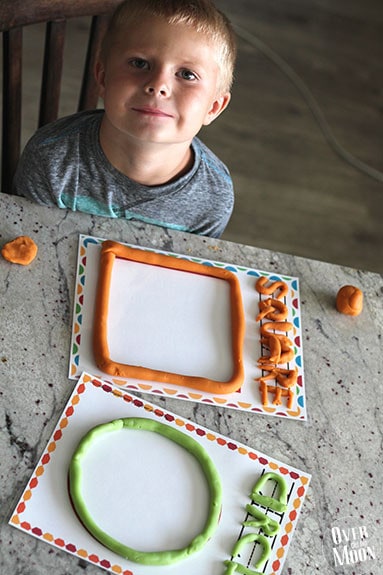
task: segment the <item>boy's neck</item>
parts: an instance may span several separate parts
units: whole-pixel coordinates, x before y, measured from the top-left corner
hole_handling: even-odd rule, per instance
[[[110,136],[108,127],[102,122],[100,132],[100,144],[106,157],[113,166],[132,180],[145,186],[157,186],[166,184],[180,177],[191,169],[194,161],[194,155],[189,142],[171,145],[159,144],[136,144],[126,140],[122,141]]]

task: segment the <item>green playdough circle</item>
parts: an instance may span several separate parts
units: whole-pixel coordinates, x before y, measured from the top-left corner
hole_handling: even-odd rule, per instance
[[[121,556],[134,562],[149,565],[166,565],[186,559],[190,555],[202,549],[217,528],[220,516],[222,503],[222,487],[218,472],[207,452],[199,443],[189,436],[172,427],[150,419],[142,418],[122,418],[94,427],[84,436],[78,445],[72,457],[69,468],[69,491],[73,506],[79,518],[87,530],[103,545]],[[124,428],[151,431],[159,434],[180,445],[192,454],[198,461],[204,473],[209,487],[210,499],[208,516],[202,532],[193,538],[187,546],[180,549],[146,552],[137,550],[121,543],[109,535],[99,527],[93,519],[85,503],[82,492],[83,476],[82,464],[87,451],[99,436],[111,432],[117,431]]]

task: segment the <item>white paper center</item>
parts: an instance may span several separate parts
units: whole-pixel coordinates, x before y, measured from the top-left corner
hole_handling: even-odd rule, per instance
[[[220,381],[227,381],[232,377],[233,369],[231,334],[230,287],[226,281],[197,274],[164,268],[116,258],[113,268],[111,283],[108,319],[108,342],[111,359],[117,362],[191,376],[198,376]]]
[[[197,459],[185,449],[167,438],[151,431],[123,429],[100,436],[95,443],[91,445],[83,459],[83,495],[89,511],[96,522],[105,532],[120,542],[141,551],[156,551],[182,548],[188,545],[195,536],[203,530],[208,513],[209,499],[209,488],[204,474]]]

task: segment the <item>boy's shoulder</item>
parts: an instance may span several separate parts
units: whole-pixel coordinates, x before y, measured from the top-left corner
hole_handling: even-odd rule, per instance
[[[224,162],[202,141],[198,137],[194,137],[192,144],[193,148],[198,160],[212,171],[220,173],[225,179],[230,177],[229,170]]]
[[[77,139],[79,133],[82,133],[88,129],[96,125],[98,126],[101,121],[104,110],[98,109],[88,111],[80,112],[61,118],[38,129],[31,139],[30,144],[41,147],[42,146],[51,146],[58,142],[70,139],[73,137]]]

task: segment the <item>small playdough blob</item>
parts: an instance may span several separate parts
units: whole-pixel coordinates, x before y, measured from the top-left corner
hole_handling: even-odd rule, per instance
[[[338,291],[336,299],[336,307],[339,312],[348,315],[355,316],[359,315],[362,311],[363,307],[363,292],[358,288],[354,286],[350,285],[345,285]]]
[[[88,531],[105,546],[122,556],[134,562],[150,565],[166,565],[185,559],[191,554],[200,550],[212,536],[219,522],[222,494],[220,478],[214,465],[206,451],[196,440],[172,427],[150,419],[142,418],[124,418],[97,426],[88,432],[80,442],[71,460],[69,472],[69,491],[74,508],[79,518]]]
[[[28,236],[20,236],[9,242],[4,245],[1,251],[2,255],[7,261],[25,266],[30,264],[35,258],[38,252],[38,248],[35,242]]]

